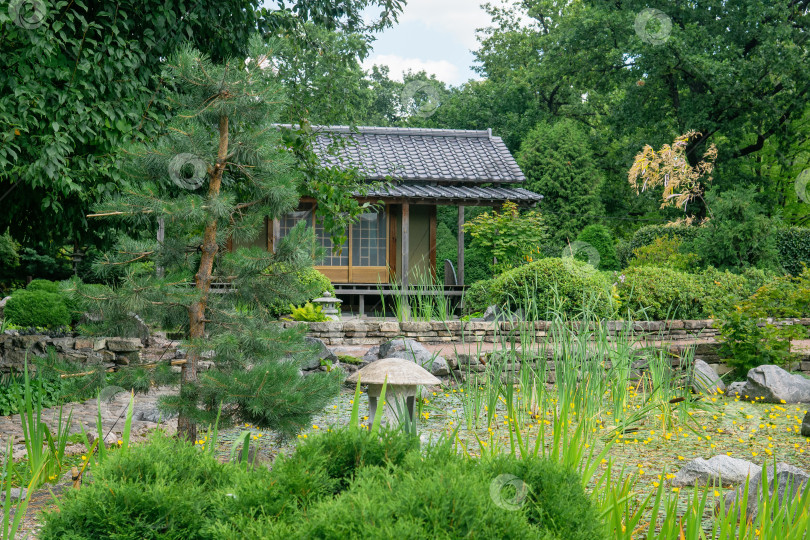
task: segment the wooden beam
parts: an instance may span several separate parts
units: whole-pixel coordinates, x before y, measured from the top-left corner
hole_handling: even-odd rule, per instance
[[[394,214],[394,208],[392,205],[388,205],[389,215],[389,239],[388,254],[389,282],[396,282],[397,262],[397,245],[398,247],[397,236],[398,232],[396,216]]]
[[[265,221],[264,225],[265,229],[266,245],[266,249],[269,253],[274,251],[274,240],[272,234],[273,234],[272,229],[272,222],[269,216],[265,216]]]
[[[272,219],[272,243],[274,253],[277,246],[281,236],[280,227],[280,219]]]
[[[405,293],[408,288],[410,268],[409,253],[410,244],[409,239],[410,232],[409,213],[409,203],[406,202],[402,204],[402,224],[401,255],[400,259],[401,265],[401,271],[402,289]]]
[[[464,285],[464,234],[465,212],[465,206],[458,206],[458,219],[457,248],[457,266],[456,270],[457,276],[457,285]]]
[[[429,212],[429,255],[430,273],[435,278],[437,274],[436,264],[437,262],[437,247],[436,243],[437,229],[437,205],[431,205]]]

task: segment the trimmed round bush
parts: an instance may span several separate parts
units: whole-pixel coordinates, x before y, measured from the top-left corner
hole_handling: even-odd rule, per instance
[[[5,306],[4,315],[7,321],[21,327],[35,327],[56,328],[69,325],[71,321],[70,313],[63,298],[60,294],[37,290],[20,289],[13,293]]]
[[[547,258],[512,269],[481,285],[488,291],[473,291],[476,301],[485,300],[490,304],[508,307],[513,310],[523,309],[526,317],[544,319],[554,312],[571,316],[587,310],[598,316],[609,317],[614,313],[614,305],[610,292],[610,284],[605,276],[588,264],[571,258]],[[472,304],[467,307],[474,312],[486,309],[485,305]]]
[[[59,288],[59,284],[55,282],[43,279],[34,279],[27,285],[26,289],[30,291],[43,291],[56,294],[59,294],[60,290]]]
[[[628,309],[635,318],[654,320],[679,319],[698,319],[704,317],[703,294],[703,286],[697,276],[668,268],[652,266],[642,266],[626,269],[623,273],[624,279],[619,280],[618,288],[623,310]]]
[[[586,226],[577,237],[577,241],[589,244],[595,248],[598,253],[600,258],[598,266],[599,270],[618,270],[619,266],[615,247],[613,237],[610,230],[603,225],[594,224]]]

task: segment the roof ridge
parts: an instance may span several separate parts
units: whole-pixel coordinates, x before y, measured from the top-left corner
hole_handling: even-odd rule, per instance
[[[317,132],[344,133],[355,133],[354,129],[360,134],[411,136],[461,137],[472,138],[492,138],[491,129],[483,130],[472,130],[427,128],[395,127],[367,126],[357,126],[353,128],[349,126],[312,125],[312,129]]]

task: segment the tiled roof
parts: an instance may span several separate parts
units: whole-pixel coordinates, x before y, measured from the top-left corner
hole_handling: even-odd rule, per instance
[[[324,163],[331,165],[346,164],[357,168],[364,173],[369,180],[381,180],[389,177],[398,182],[485,183],[521,183],[526,179],[500,137],[492,136],[491,131],[373,127],[358,127],[356,132],[345,126],[312,126],[317,134],[315,151]],[[335,145],[337,156],[330,154],[327,149],[336,140],[344,139],[348,143],[344,146]]]
[[[374,190],[366,195],[370,197],[414,199],[422,199],[434,201],[452,201],[462,205],[465,200],[479,203],[512,201],[518,203],[536,203],[543,199],[543,196],[521,188],[511,188],[470,186],[425,185],[411,184],[398,184],[378,190]]]

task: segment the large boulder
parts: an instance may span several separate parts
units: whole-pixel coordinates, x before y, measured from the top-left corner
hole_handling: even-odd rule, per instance
[[[389,341],[380,345],[378,353],[379,358],[399,358],[413,361],[422,367],[429,370],[435,376],[444,376],[449,375],[450,371],[448,363],[443,357],[435,355],[429,351],[421,344],[411,339],[400,339],[402,338]]]
[[[806,437],[810,437],[810,410],[805,415],[802,422],[801,429],[801,434]]]
[[[744,396],[743,391],[745,386],[745,382],[741,381],[736,381],[729,384],[726,390],[725,394],[732,397],[739,396]]]
[[[770,496],[776,495],[776,503],[780,506],[804,490],[810,477],[807,473],[796,467],[783,463],[778,463],[775,468],[771,464],[767,468],[767,483]],[[762,470],[760,469],[749,479],[746,514],[746,519],[753,521],[757,518],[762,480]],[[735,499],[742,501],[744,486],[740,486],[735,490],[726,494],[725,499],[726,509],[730,508]]]
[[[677,487],[701,485],[708,483],[715,485],[733,485],[744,483],[747,477],[752,476],[759,470],[758,466],[748,461],[730,457],[726,455],[717,455],[709,459],[698,458],[687,463],[680,469],[672,481],[672,485]]]
[[[326,345],[323,341],[317,338],[306,336],[305,341],[316,350],[315,356],[308,358],[306,363],[301,368],[305,370],[314,370],[321,367],[321,361],[327,360],[335,364],[338,362],[338,358]]]
[[[725,392],[726,386],[712,367],[704,361],[700,359],[695,359],[694,364],[694,368],[691,383],[692,390],[699,393],[710,394],[716,394]]]
[[[797,403],[810,402],[810,381],[799,375],[794,375],[774,365],[763,365],[751,369],[747,375],[747,380],[740,394],[746,399],[753,401],[757,400],[770,403]]]

